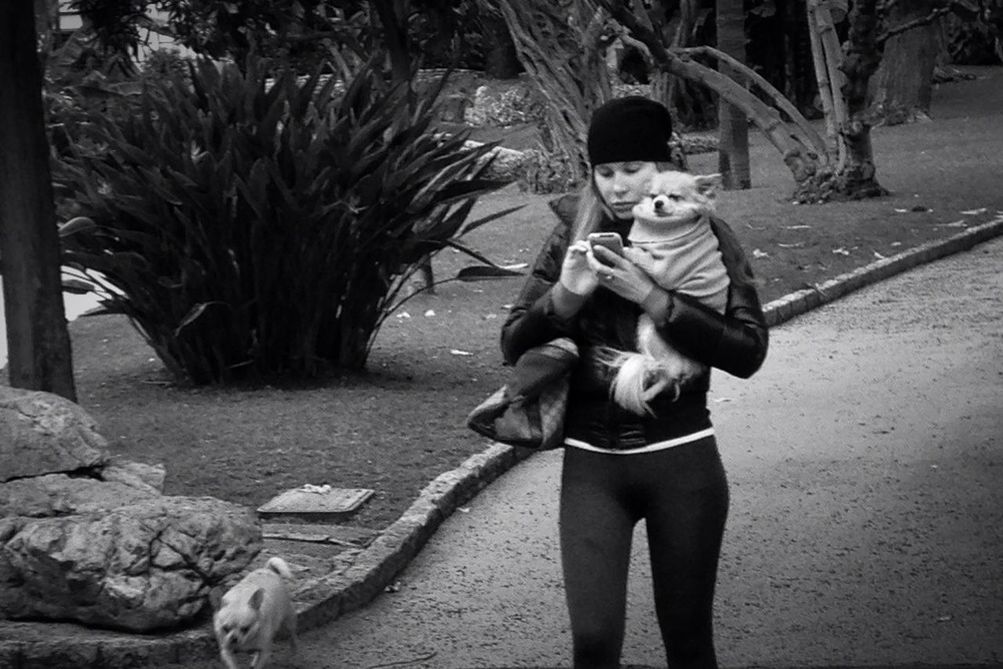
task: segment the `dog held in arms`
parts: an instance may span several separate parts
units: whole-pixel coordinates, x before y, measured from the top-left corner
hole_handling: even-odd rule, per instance
[[[720,174],[697,175],[676,171],[658,172],[652,179],[648,195],[633,208],[634,221],[628,236],[631,246],[624,248],[624,256],[647,273],[660,287],[687,295],[722,313],[726,305],[729,280],[709,218],[715,214],[714,199],[721,182]],[[668,388],[672,388],[675,399],[679,396],[681,385],[704,372],[704,366],[683,354],[662,338],[650,317],[643,313],[637,321],[637,352],[611,351],[603,356],[609,365],[616,370],[611,389],[613,401],[637,415],[652,413],[649,401]]]
[[[267,562],[265,567],[253,570],[223,595],[220,604],[213,617],[214,629],[220,651],[221,658],[227,669],[238,669],[235,653],[240,652],[252,652],[251,668],[263,669],[269,661],[277,632],[283,629],[289,634],[292,652],[295,656],[297,643],[296,628],[296,616],[287,582],[292,576],[290,568],[282,558],[272,557]]]

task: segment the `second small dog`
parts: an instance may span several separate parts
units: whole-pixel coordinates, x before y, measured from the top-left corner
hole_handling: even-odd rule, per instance
[[[236,652],[252,652],[251,668],[263,669],[270,658],[275,637],[280,630],[285,629],[289,635],[293,654],[297,653],[296,616],[286,581],[292,578],[291,570],[282,558],[271,557],[265,567],[253,570],[223,595],[218,609],[214,615],[214,629],[220,650],[221,659],[228,669],[237,669]]]
[[[714,213],[714,199],[721,175],[693,175],[685,172],[667,171],[657,173],[650,184],[649,195],[633,208],[634,222],[629,234],[630,247],[624,249],[624,256],[642,269],[661,287],[687,295],[720,312],[726,307],[729,279],[709,219]],[[619,352],[606,356],[616,371],[611,390],[614,402],[636,414],[651,413],[650,400],[670,386],[677,398],[682,384],[704,371],[704,366],[681,353],[661,337],[650,317],[643,313],[639,318],[637,332],[637,352]]]

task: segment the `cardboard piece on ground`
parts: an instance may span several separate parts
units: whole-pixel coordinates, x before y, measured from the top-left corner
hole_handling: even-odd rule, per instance
[[[323,522],[343,520],[349,517],[375,493],[370,489],[355,489],[333,488],[322,490],[306,490],[301,487],[284,491],[257,509],[258,515],[264,519],[288,518],[308,522]]]

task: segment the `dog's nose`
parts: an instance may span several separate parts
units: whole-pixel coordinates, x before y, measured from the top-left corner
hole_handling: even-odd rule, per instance
[[[665,201],[660,198],[656,198],[653,203],[654,209],[656,211],[662,211],[665,207]]]

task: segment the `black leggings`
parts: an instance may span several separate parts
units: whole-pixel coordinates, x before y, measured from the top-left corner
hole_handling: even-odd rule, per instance
[[[717,667],[713,639],[713,601],[718,561],[728,507],[728,483],[713,436],[690,443],[646,454],[610,455],[567,446],[564,455],[560,510],[560,533],[563,571],[573,637],[575,668],[618,668],[624,636],[627,582],[633,527],[642,518],[646,520],[656,611],[670,669]]]

